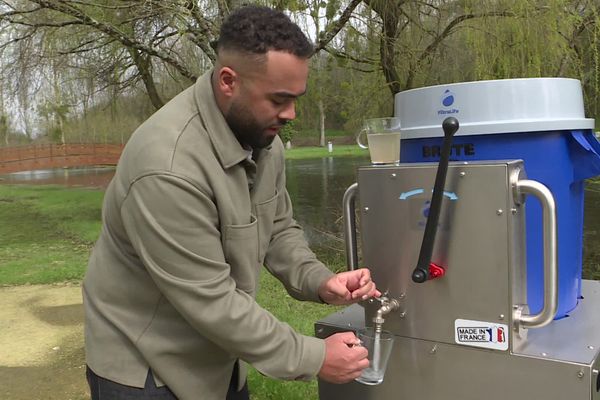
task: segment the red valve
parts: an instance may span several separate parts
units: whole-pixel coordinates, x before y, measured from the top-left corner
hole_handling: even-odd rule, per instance
[[[443,267],[439,266],[434,263],[430,263],[429,266],[429,280],[439,278],[444,276],[445,274],[445,270]]]

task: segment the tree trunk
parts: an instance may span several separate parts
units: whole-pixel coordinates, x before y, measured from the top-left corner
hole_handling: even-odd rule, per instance
[[[2,89],[1,87],[0,90],[0,136],[3,136],[4,138],[5,145],[8,146],[9,145],[9,141],[8,137],[9,135],[8,122],[8,117],[6,113],[5,114],[4,99]]]
[[[380,41],[380,62],[387,85],[392,93],[394,95],[402,90],[400,83],[400,77],[396,68],[397,66],[396,60],[395,45],[401,13],[400,7],[407,1],[403,0],[392,1],[370,0],[363,0],[373,11],[379,15],[382,20],[382,33]]]
[[[0,136],[3,136],[4,140],[4,144],[8,147],[9,143],[9,137],[8,139],[9,134],[8,123],[8,119],[6,115],[2,113],[0,113]]]
[[[130,52],[138,70],[143,81],[148,95],[152,104],[157,110],[163,106],[164,102],[159,95],[154,82],[151,71],[151,61],[149,55],[145,55],[138,51],[134,49],[130,49]]]
[[[64,145],[66,144],[64,129],[64,125],[61,117],[59,115],[58,120],[58,126],[60,130],[61,134],[61,144]]]
[[[325,146],[325,109],[323,101],[321,97],[318,102],[319,115],[319,119],[320,141],[320,146],[323,147]]]
[[[399,20],[399,14],[397,13],[384,11],[384,13],[380,15],[383,21],[382,38],[381,36],[380,51],[381,63],[384,75],[389,88],[394,95],[401,91],[400,78],[396,68],[397,65],[396,60],[395,43]]]

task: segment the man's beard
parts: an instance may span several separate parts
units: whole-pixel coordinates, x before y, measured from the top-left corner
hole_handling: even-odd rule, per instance
[[[265,130],[274,124],[262,126],[252,114],[249,108],[240,101],[234,101],[225,116],[225,120],[242,146],[246,147],[248,146],[253,149],[259,149],[267,147],[273,142],[275,135],[272,136],[265,134]],[[284,125],[287,121],[280,121],[277,124]]]

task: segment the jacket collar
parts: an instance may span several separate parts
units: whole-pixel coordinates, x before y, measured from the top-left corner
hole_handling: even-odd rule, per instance
[[[212,68],[199,78],[194,86],[194,99],[205,128],[212,143],[219,161],[224,169],[229,168],[241,162],[247,158],[248,153],[240,144],[228,125],[221,111],[218,107],[215,98],[211,82]]]

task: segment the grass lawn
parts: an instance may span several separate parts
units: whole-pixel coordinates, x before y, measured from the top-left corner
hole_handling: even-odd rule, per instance
[[[69,281],[77,281],[82,278],[90,249],[100,230],[100,210],[103,192],[95,190],[76,189],[65,189],[58,186],[20,186],[0,185],[0,285],[41,284]]]
[[[334,145],[332,153],[329,153],[327,146],[323,147],[293,147],[285,152],[286,159],[320,158],[327,157],[354,156],[368,156],[368,150],[358,147],[358,145]]]
[[[104,191],[94,189],[66,188],[58,186],[26,186],[0,185],[0,285],[44,284],[66,282],[78,282],[82,280],[91,248],[101,228],[101,205]],[[282,285],[265,271],[262,275],[260,292],[257,301],[282,321],[286,322],[303,334],[313,335],[313,323],[328,314],[335,311],[334,307],[319,304],[296,301],[287,294]],[[316,382],[284,382],[264,377],[254,370],[250,370],[249,384],[253,400],[279,399],[300,400],[314,399],[318,398]]]

